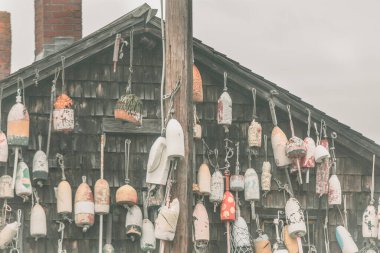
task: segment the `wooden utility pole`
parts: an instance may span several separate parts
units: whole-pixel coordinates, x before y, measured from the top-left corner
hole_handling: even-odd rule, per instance
[[[176,233],[173,243],[167,244],[165,252],[177,253],[182,252],[191,252],[192,246],[192,172],[191,164],[192,158],[193,132],[193,115],[192,98],[193,94],[192,81],[192,48],[193,44],[192,29],[192,0],[166,0],[166,62],[165,93],[170,93],[175,87],[178,80],[180,80],[180,88],[174,100],[175,117],[180,123],[184,131],[185,147],[185,158],[179,162],[176,172],[176,182],[172,188],[173,198],[177,197],[180,204],[180,211]]]

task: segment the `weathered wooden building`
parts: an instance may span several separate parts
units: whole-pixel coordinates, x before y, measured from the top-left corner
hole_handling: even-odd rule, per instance
[[[21,151],[24,159],[30,167],[33,157],[38,148],[37,135],[43,134],[43,149],[46,149],[50,103],[50,92],[55,69],[61,66],[61,56],[65,57],[66,74],[65,78],[69,96],[75,101],[75,131],[69,134],[53,133],[49,161],[49,179],[47,184],[38,190],[48,221],[48,237],[35,241],[29,234],[31,202],[23,203],[19,196],[9,201],[13,211],[13,219],[16,209],[24,210],[23,237],[23,252],[57,252],[57,241],[59,237],[54,189],[61,179],[61,172],[56,163],[56,153],[64,153],[67,178],[75,191],[81,180],[82,175],[86,175],[91,188],[100,175],[100,135],[103,131],[107,136],[105,151],[105,177],[110,184],[113,204],[116,189],[124,183],[124,139],[129,138],[132,142],[130,178],[140,196],[144,186],[148,153],[153,142],[160,133],[160,87],[162,60],[160,20],[151,16],[155,11],[145,4],[130,13],[67,47],[40,60],[0,81],[0,86],[4,89],[2,107],[2,130],[6,131],[6,116],[14,103],[18,77],[24,78],[26,105],[29,111],[31,121],[29,146]],[[216,124],[217,100],[223,90],[223,72],[228,71],[228,84],[233,103],[233,123],[230,129],[230,138],[235,142],[239,141],[241,146],[240,161],[243,173],[248,166],[247,151],[247,130],[252,118],[252,98],[250,90],[256,88],[258,96],[258,117],[263,126],[263,133],[269,136],[273,127],[268,102],[272,90],[277,90],[279,94],[273,98],[276,105],[279,125],[289,137],[290,131],[286,105],[291,106],[297,136],[305,137],[307,128],[307,108],[311,110],[312,122],[326,121],[328,134],[336,131],[337,173],[342,185],[343,194],[347,197],[348,228],[358,245],[362,244],[361,227],[363,211],[369,202],[371,177],[371,158],[373,153],[380,157],[380,146],[349,127],[320,111],[284,89],[256,74],[194,38],[194,53],[195,63],[200,70],[203,81],[204,102],[197,105],[197,111],[203,130],[203,137],[210,148],[219,148],[220,164],[224,164],[224,129]],[[116,33],[127,39],[131,28],[135,31],[134,73],[132,91],[143,100],[143,124],[140,128],[113,119],[113,112],[116,101],[125,91],[129,73],[129,53],[125,51],[123,59],[118,62],[116,72],[113,72],[113,46]],[[323,251],[323,228],[326,212],[326,196],[319,198],[315,192],[315,171],[311,170],[310,184],[298,185],[295,175],[290,175],[295,195],[309,214],[311,242]],[[98,217],[94,225],[86,234],[72,223],[65,227],[64,248],[69,252],[97,252],[98,238]],[[286,202],[283,192],[279,191],[276,183],[272,180],[272,190],[257,203],[257,212],[265,226],[265,232],[275,241],[273,219],[279,210],[283,210]],[[125,219],[126,211],[123,207],[113,206],[113,244],[118,252],[140,252],[139,243],[125,240]],[[220,221],[219,208],[215,214],[206,197],[206,204],[211,222],[209,252],[226,252],[225,241],[225,225]],[[337,208],[330,206],[328,213],[328,227],[332,253],[340,251],[335,238],[335,227],[343,222]],[[252,236],[256,238],[256,224],[250,217],[250,206],[240,195],[242,215],[249,224]],[[272,151],[269,147],[269,159],[273,165],[272,176],[286,183],[285,171],[274,166]],[[202,142],[195,140],[196,160],[194,170],[202,163]],[[259,155],[253,159],[253,165],[260,175],[265,153],[261,149]],[[8,166],[0,167],[0,175],[11,174],[13,169],[13,155],[9,157]],[[39,72],[38,84],[34,81],[36,68]],[[60,79],[57,84],[57,95],[61,92]],[[375,190],[376,197],[380,190],[378,183]],[[375,182],[380,182],[378,175]],[[234,168],[235,156],[232,162]]]

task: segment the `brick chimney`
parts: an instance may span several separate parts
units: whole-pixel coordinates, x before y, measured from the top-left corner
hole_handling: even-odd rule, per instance
[[[35,58],[38,60],[50,54],[55,52],[81,38],[82,36],[82,0],[35,0]]]
[[[3,79],[10,74],[11,64],[11,22],[10,20],[11,16],[9,12],[1,11],[0,12],[0,80]]]

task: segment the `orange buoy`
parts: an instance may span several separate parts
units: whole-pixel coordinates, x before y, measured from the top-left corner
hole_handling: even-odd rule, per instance
[[[94,199],[93,194],[90,187],[86,182],[86,176],[82,176],[82,182],[79,186],[76,192],[75,197],[75,223],[78,227],[82,227],[83,228],[83,232],[85,232],[94,224],[95,216],[94,203]]]
[[[193,102],[198,103],[204,102],[203,101],[203,84],[201,75],[199,69],[195,66],[197,65],[193,64]]]
[[[104,153],[105,137],[103,133],[101,136],[101,170],[100,168],[101,175],[100,179],[97,180],[94,187],[95,209],[95,213],[98,214],[102,215],[107,214],[109,213],[110,205],[110,188],[108,183],[104,178]]]
[[[130,149],[131,140],[127,139],[125,141],[125,164],[124,162],[125,168],[125,185],[122,186],[117,189],[116,194],[116,203],[121,205],[125,205],[132,206],[137,204],[137,193],[135,189],[130,185],[129,184],[129,179],[128,175],[129,169]]]
[[[58,164],[60,167],[62,171],[62,177],[60,182],[56,188],[55,188],[57,203],[57,213],[62,216],[65,217],[69,216],[72,212],[72,190],[70,185],[65,176],[65,168],[64,164],[63,155],[59,154],[56,155],[56,156],[58,160]]]

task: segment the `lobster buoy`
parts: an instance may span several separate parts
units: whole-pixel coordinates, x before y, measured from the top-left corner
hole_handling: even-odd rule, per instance
[[[209,223],[209,219],[207,211],[205,207],[202,202],[199,202],[195,205],[193,213],[194,228],[193,237],[194,245],[195,249],[207,249],[210,238]]]
[[[40,187],[42,187],[44,182],[48,179],[48,159],[44,151],[41,150],[42,136],[40,133],[38,137],[39,149],[35,154],[33,158],[33,181],[37,183]]]
[[[232,124],[232,100],[228,92],[227,85],[227,74],[228,73],[224,72],[224,87],[223,92],[219,98],[218,100],[217,115],[217,122],[220,126],[221,125],[228,127]]]
[[[250,201],[251,205],[252,219],[256,219],[255,206],[255,201],[259,201],[260,199],[260,192],[259,181],[258,176],[254,168],[248,168],[245,173],[244,180],[245,189],[244,190],[244,196],[246,201]]]
[[[288,141],[286,147],[286,153],[289,158],[294,159],[301,158],[305,156],[306,154],[306,148],[305,144],[303,140],[295,136],[292,136]]]
[[[272,253],[271,243],[270,242],[269,238],[267,234],[259,234],[259,237],[254,240],[255,252],[258,253]]]
[[[221,206],[221,210],[220,217],[222,221],[227,222],[235,221],[236,219],[236,212],[234,196],[232,194],[229,190],[229,171],[225,171],[226,183],[226,190],[224,193],[222,202]]]
[[[271,180],[272,176],[271,171],[271,166],[270,162],[266,161],[264,161],[262,167],[261,182],[261,186],[262,190],[266,192],[270,191],[271,187]]]
[[[33,207],[31,212],[30,229],[30,235],[36,239],[34,240],[40,239],[38,238],[46,237],[47,233],[47,226],[46,215],[45,211],[41,205],[40,205],[37,196],[36,198],[37,202]]]
[[[176,230],[179,215],[180,209],[179,200],[176,198],[171,202],[169,207],[165,206],[161,207],[161,208],[155,221],[155,236],[156,238],[161,240],[172,241],[174,238]]]
[[[153,184],[166,185],[167,180],[169,171],[170,163],[168,159],[167,154],[166,139],[160,135],[155,141],[152,146],[150,150],[148,159],[147,168],[146,183]]]
[[[94,194],[95,204],[94,209],[96,214],[104,215],[109,213],[110,207],[110,188],[108,182],[104,179],[98,179],[95,184],[94,189]]]
[[[236,145],[237,151],[236,155],[236,159],[235,174],[231,176],[230,181],[230,189],[233,191],[243,191],[244,189],[244,176],[239,174],[240,172],[239,153],[239,141]]]
[[[336,237],[338,244],[342,251],[342,253],[357,253],[360,251],[359,250],[352,237],[351,236],[351,235],[346,228],[342,226],[338,226],[336,229]]]
[[[288,199],[288,200],[285,207],[285,213],[288,226],[288,231],[290,236],[294,238],[304,236],[306,233],[306,226],[304,220],[304,216],[303,211],[300,204],[296,198],[292,197]]]
[[[124,161],[125,169],[125,182],[126,184],[118,188],[116,192],[116,203],[120,205],[127,205],[132,206],[137,204],[138,197],[137,194],[136,190],[130,185],[129,184],[128,171],[129,173],[130,146],[131,141],[127,138],[125,141],[125,163]]]
[[[128,208],[128,211],[126,217],[126,223],[125,225],[126,229],[126,233],[127,239],[129,239],[133,242],[141,237],[142,229],[143,222],[142,221],[143,219],[141,210],[137,205],[133,205],[133,206]]]
[[[363,238],[377,238],[378,234],[378,218],[377,213],[375,207],[371,202],[366,208],[363,214],[362,223],[362,234]]]
[[[209,168],[207,164],[206,163],[202,163],[198,171],[197,178],[197,180],[199,188],[199,193],[202,195],[210,195],[211,193],[211,176]]]
[[[198,103],[204,102],[203,101],[203,84],[201,75],[199,69],[195,66],[197,65],[193,64],[193,102]]]
[[[17,174],[16,178],[15,189],[16,195],[24,199],[25,201],[32,193],[32,187],[30,177],[29,169],[26,163],[22,160],[19,161],[17,168]]]
[[[53,117],[53,127],[54,131],[63,132],[69,132],[73,130],[74,128],[74,109],[71,108],[73,104],[73,102],[71,98],[65,94],[60,94],[62,95],[58,96],[54,104]]]
[[[286,247],[289,253],[299,253],[297,240],[296,238],[292,238],[289,234],[288,229],[288,225],[286,225],[283,230],[283,234],[285,247]]]
[[[328,159],[330,156],[329,152],[328,151],[325,147],[321,145],[317,145],[317,148],[316,146],[314,157],[315,155],[315,162],[319,163],[323,162],[324,159]]]
[[[18,231],[18,228],[20,224],[17,222],[12,222],[14,223],[7,224],[0,232],[0,249],[4,249],[11,243],[13,239],[16,235]]]
[[[86,178],[84,175],[82,178],[82,183],[79,185],[75,195],[75,224],[79,227],[83,227],[83,232],[86,232],[94,223],[95,216],[94,203],[94,199],[93,194],[89,186],[86,182]]]
[[[173,119],[170,119],[167,125],[166,132],[166,137],[167,155],[169,159],[176,158],[180,158],[180,159],[184,158],[185,147],[184,144],[184,135],[182,127],[179,122],[175,119],[171,118]]]
[[[329,180],[328,199],[328,204],[331,205],[341,205],[342,201],[342,194],[341,185],[337,175],[332,175]]]
[[[21,90],[19,89],[17,90],[16,103],[12,107],[9,112],[7,120],[7,134],[8,144],[12,146],[27,146],[29,141],[29,126],[30,120],[28,112],[26,108],[22,103],[21,94]]]
[[[8,143],[7,138],[4,132],[0,130],[0,163],[7,163],[8,157]]]
[[[140,247],[142,251],[152,251],[156,249],[156,239],[154,233],[154,226],[152,222],[147,218],[145,218],[142,223],[142,235],[140,241]]]
[[[286,154],[286,145],[288,140],[284,132],[277,126],[275,126],[272,131],[271,136],[271,142],[274,156],[275,162],[278,167],[283,167],[287,166],[291,164],[291,161]]]
[[[209,197],[210,202],[214,203],[214,213],[216,210],[216,206],[220,204],[218,203],[221,203],[223,199],[224,189],[224,183],[223,176],[219,169],[216,169],[212,175],[211,178],[211,193]]]
[[[253,119],[248,129],[248,141],[249,147],[261,147],[262,137],[261,138],[262,132],[262,128],[261,124]]]
[[[253,253],[252,248],[250,235],[247,223],[246,222],[240,215],[240,212],[239,207],[237,204],[236,213],[237,217],[232,226],[232,232],[234,252],[242,252]],[[237,201],[238,203],[238,196],[236,196]]]
[[[8,175],[4,175],[0,177],[0,199],[10,199],[14,197],[14,191],[12,188],[12,177]]]
[[[301,167],[309,169],[315,167],[315,153],[316,145],[314,140],[310,137],[306,137],[304,140],[304,143],[306,148],[306,152],[305,156],[301,158]]]
[[[65,217],[71,214],[72,212],[72,191],[71,187],[69,183],[66,179],[64,169],[64,162],[63,157],[61,154],[57,154],[58,162],[59,166],[61,167],[62,173],[62,179],[58,185],[55,189],[56,196],[57,202],[57,213]]]

